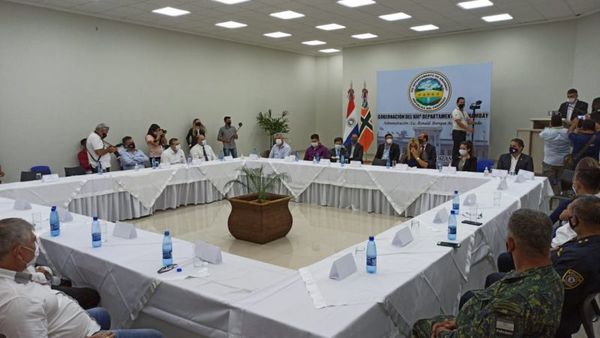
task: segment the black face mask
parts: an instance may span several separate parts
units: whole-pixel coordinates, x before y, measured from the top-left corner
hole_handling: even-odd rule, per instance
[[[459,109],[461,109],[462,110],[465,106],[465,104],[458,104]]]
[[[510,154],[514,154],[518,152],[518,149],[515,147],[511,147],[513,146],[509,147],[509,152]]]
[[[107,137],[107,133],[103,133],[100,135],[102,139],[106,138]]]
[[[353,144],[357,144],[358,140],[356,139],[352,139],[351,142]]]
[[[225,123],[227,126],[231,126],[231,121],[229,121]]]
[[[131,149],[135,149],[135,143],[132,143],[128,145],[127,148]]]

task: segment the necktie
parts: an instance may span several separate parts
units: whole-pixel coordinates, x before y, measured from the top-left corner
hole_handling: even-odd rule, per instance
[[[209,161],[205,150],[205,146],[203,144],[202,147],[205,161]]]

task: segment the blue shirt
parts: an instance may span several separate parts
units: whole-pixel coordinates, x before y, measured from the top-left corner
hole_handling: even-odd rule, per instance
[[[385,147],[384,145],[384,152],[383,150],[382,160],[387,160],[389,159],[389,155],[391,147],[386,145]]]
[[[289,156],[291,152],[291,148],[288,144],[284,142],[281,146],[276,144],[272,146],[271,152],[270,150],[269,158],[280,159],[285,159],[285,157]]]
[[[552,166],[564,166],[564,157],[570,153],[570,144],[567,129],[562,127],[550,127],[544,129],[539,135],[544,141],[544,157],[543,162]]]
[[[123,170],[129,170],[134,169],[136,165],[144,166],[145,164],[149,160],[148,156],[144,154],[141,150],[137,149],[133,152],[130,152],[124,149],[120,149],[119,152],[120,158],[120,162]]]
[[[581,158],[588,157],[588,156],[598,160],[599,156],[600,148],[600,133],[591,134],[577,133],[569,133],[569,138],[572,142],[573,148],[572,154],[575,156],[580,152],[593,135],[596,135],[596,139],[579,158],[574,159],[577,164]]]

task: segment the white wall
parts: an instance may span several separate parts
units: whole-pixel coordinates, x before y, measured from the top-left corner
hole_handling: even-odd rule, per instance
[[[316,116],[315,125],[315,130],[320,136],[322,143],[329,147],[332,147],[334,138],[338,136],[343,136],[343,119],[344,113],[342,105],[342,99],[344,94],[344,90],[342,82],[343,66],[343,56],[341,54],[329,57],[318,57],[316,63],[316,106],[315,110]],[[304,142],[308,147],[309,139],[309,135],[306,135]]]
[[[267,137],[255,124],[256,113],[271,108],[277,113],[289,109],[292,129],[289,137],[294,147],[303,148],[307,145],[306,136],[315,130],[316,59],[312,57],[95,18],[70,14],[0,1],[0,163],[7,174],[5,182],[18,180],[20,173],[35,164],[49,164],[54,171],[64,175],[63,167],[76,165],[76,155],[79,140],[89,134],[97,123],[104,122],[112,126],[107,140],[114,144],[127,134],[133,136],[138,145],[142,145],[149,124],[155,122],[169,130],[169,137],[184,138],[193,118],[199,116],[207,126],[209,143],[219,152],[215,136],[225,114],[233,115],[234,123],[241,121],[246,123],[240,134],[239,149],[247,154],[256,146],[261,150],[267,148]]]
[[[597,43],[592,47],[592,41],[598,41],[600,23],[596,15],[577,20],[447,36],[394,43],[345,49],[343,57],[343,83],[366,80],[370,90],[372,111],[377,112],[376,71],[381,70],[390,70],[458,64],[493,62],[492,89],[491,158],[495,158],[507,150],[510,137],[516,137],[516,128],[527,128],[532,126],[528,118],[546,116],[548,110],[557,109],[559,104],[565,100],[566,90],[576,84],[586,100],[599,95],[598,74],[599,47]]]

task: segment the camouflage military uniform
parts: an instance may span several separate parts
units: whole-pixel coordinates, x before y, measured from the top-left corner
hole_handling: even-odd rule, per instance
[[[600,291],[600,266],[598,263],[600,260],[600,235],[595,235],[580,239],[574,239],[561,245],[557,250],[553,251],[551,256],[554,268],[562,279],[565,291],[565,296],[560,327],[556,335],[558,337],[569,337],[574,333],[578,331],[581,324],[581,319],[579,316],[579,310],[585,298],[592,293]]]
[[[468,338],[483,337],[521,337],[552,338],[559,325],[561,309],[563,301],[563,288],[560,278],[551,266],[527,270],[521,273],[513,271],[498,282],[483,290],[474,291],[474,295],[463,307],[456,318],[457,330],[441,332],[437,337],[464,337]],[[421,338],[430,338],[432,325],[437,322],[455,318],[440,316],[433,319],[418,321],[413,328],[412,337]]]

